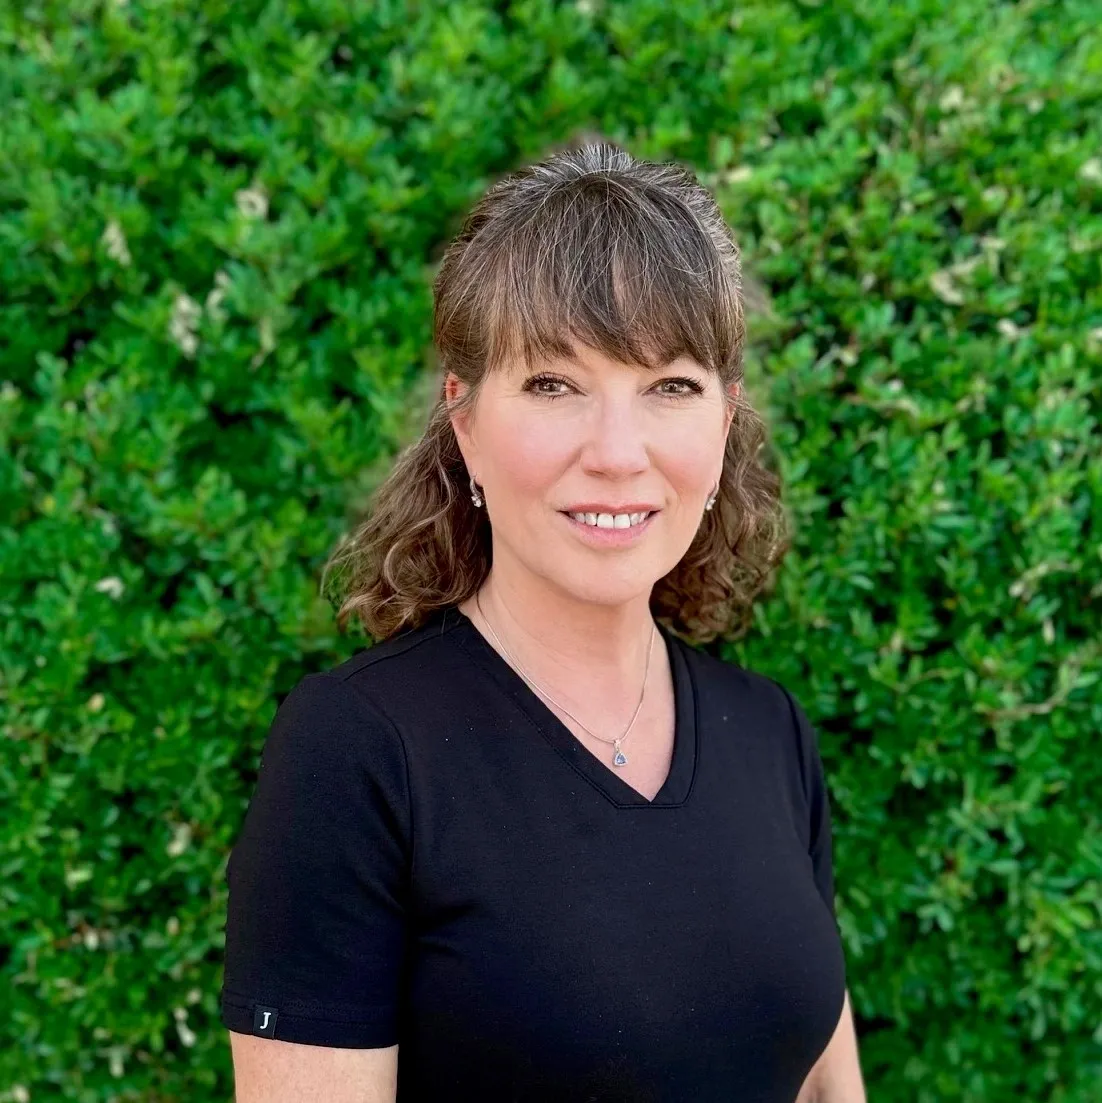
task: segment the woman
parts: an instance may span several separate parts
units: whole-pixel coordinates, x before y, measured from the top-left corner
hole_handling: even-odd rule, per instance
[[[340,624],[356,613],[377,642],[334,669],[304,676],[280,706],[265,743],[259,780],[231,858],[222,1020],[231,1031],[238,1101],[711,1101],[862,1100],[833,895],[829,805],[814,732],[799,704],[779,683],[690,646],[747,625],[752,601],[786,551],[777,480],[756,461],[763,428],[741,393],[744,332],[738,250],[712,198],[684,168],[637,161],[615,146],[600,143],[558,153],[491,186],[447,251],[434,285],[434,339],[446,376],[428,427],[377,491],[371,516],[339,559],[348,567]]]

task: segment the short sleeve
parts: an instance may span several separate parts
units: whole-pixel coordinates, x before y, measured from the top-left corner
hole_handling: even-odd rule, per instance
[[[817,733],[800,704],[791,693],[785,690],[796,722],[797,744],[807,809],[809,850],[816,886],[820,895],[837,924],[834,895],[831,809],[819,750]]]
[[[400,735],[363,694],[338,674],[307,674],[280,703],[263,747],[257,781],[227,867],[228,902],[220,1021],[233,1031],[300,1043],[351,1048],[386,1047],[397,1043],[399,989],[405,955],[411,857],[411,821],[406,760]]]

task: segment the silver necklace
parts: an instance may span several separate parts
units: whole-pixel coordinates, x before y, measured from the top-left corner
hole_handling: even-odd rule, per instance
[[[627,728],[621,737],[611,740],[594,733],[576,717],[538,685],[524,670],[503,645],[482,609],[478,592],[475,593],[476,605],[493,638],[512,664],[531,686],[547,700],[561,710],[594,738],[614,746],[613,766],[625,766],[628,761],[622,750],[621,744],[627,737],[634,724],[643,703],[655,633],[655,626],[653,621],[642,688],[639,701]]]

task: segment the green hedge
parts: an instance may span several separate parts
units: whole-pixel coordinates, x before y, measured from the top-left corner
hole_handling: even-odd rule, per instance
[[[1102,725],[1102,397],[1102,37],[1093,3],[670,1],[413,4],[387,0],[28,0],[0,9],[0,738],[0,1100],[228,1100],[233,1086],[228,1037],[217,1018],[227,857],[253,784],[260,747],[278,699],[307,671],[332,665],[369,641],[336,634],[319,569],[396,450],[417,431],[434,378],[429,338],[432,268],[468,206],[494,178],[586,128],[609,135],[641,156],[691,164],[722,201],[757,283],[748,387],[768,418],[798,537],[773,596],[758,608],[754,633],[720,651],[789,685],[818,725],[834,808],[838,905],[869,1098],[908,1101],[1099,1100],[1102,1081],[1102,775],[1097,737]]]

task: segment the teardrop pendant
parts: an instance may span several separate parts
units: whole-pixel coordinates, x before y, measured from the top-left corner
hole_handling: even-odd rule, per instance
[[[627,764],[627,760],[620,747],[618,739],[614,744],[615,750],[613,761],[614,766],[621,766]]]

